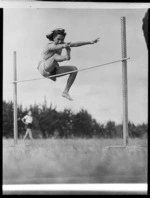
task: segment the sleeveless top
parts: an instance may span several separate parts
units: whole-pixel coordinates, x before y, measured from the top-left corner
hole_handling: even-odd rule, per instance
[[[62,49],[56,50],[51,50],[51,46],[55,45],[53,43],[53,42],[49,43],[48,43],[44,49],[42,53],[42,56],[44,60],[48,60],[46,59],[50,58],[55,54],[59,54],[60,55],[62,51]]]
[[[51,42],[47,44],[44,49],[41,55],[41,58],[38,64],[37,68],[39,71],[41,64],[42,66],[42,71],[44,67],[44,65],[46,60],[52,57],[53,57],[54,54],[59,54],[60,55],[62,51],[62,49],[56,50],[51,50],[51,46],[55,45],[52,43],[54,42]]]

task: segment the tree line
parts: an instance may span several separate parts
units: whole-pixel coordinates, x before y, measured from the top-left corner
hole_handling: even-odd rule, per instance
[[[27,114],[28,111],[31,110],[33,115],[33,137],[36,138],[95,138],[123,138],[123,127],[122,123],[116,125],[115,121],[108,121],[105,125],[97,122],[88,112],[87,110],[83,109],[76,113],[72,113],[71,109],[67,109],[67,108],[62,111],[57,111],[55,106],[54,108],[51,103],[48,107],[46,99],[43,104],[39,106],[38,104],[31,105],[27,108],[23,109],[22,105],[18,105],[17,114],[18,112],[18,138],[22,138],[25,133],[25,127],[20,118]],[[11,101],[7,102],[3,100],[3,137],[8,138],[13,138],[13,102]],[[129,121],[128,125],[129,133],[129,137],[134,138],[140,138],[147,137],[148,127],[145,123],[137,125]]]

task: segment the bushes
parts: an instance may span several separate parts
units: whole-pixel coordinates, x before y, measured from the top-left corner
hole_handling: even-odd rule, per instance
[[[64,111],[58,112],[54,107],[53,109],[52,103],[48,108],[45,100],[45,102],[40,109],[38,105],[34,104],[33,107],[31,104],[29,109],[26,108],[25,110],[22,109],[22,105],[18,106],[18,133],[19,137],[23,136],[25,132],[24,124],[22,123],[21,118],[27,113],[30,108],[33,114],[33,137],[36,138],[42,137],[45,138],[51,137],[58,138],[71,138],[75,137],[84,138],[93,138],[91,137],[99,138],[103,137],[104,138],[112,138],[116,137],[123,138],[123,128],[122,124],[117,125],[112,121],[108,121],[105,125],[99,123],[94,119],[92,117],[87,111],[88,110],[81,109],[78,113],[74,114],[70,109],[64,109]],[[3,101],[3,136],[7,138],[13,137],[13,105],[12,101],[8,102]],[[135,126],[133,123],[129,122],[129,137],[135,138],[138,137],[147,137],[147,130],[148,132],[147,124],[143,124]]]
[[[147,125],[143,123],[143,124],[135,126],[133,123],[129,122],[128,126],[129,132],[129,136],[133,138],[137,138],[147,136],[147,133],[148,129]]]
[[[79,112],[75,115],[73,117],[73,123],[72,130],[73,136],[78,137],[85,137],[89,138],[92,137],[94,128],[93,127],[92,118],[90,114],[87,114],[89,113],[85,110],[81,109],[80,112]]]
[[[14,103],[10,102],[9,103],[3,102],[3,136],[7,137],[5,138],[9,137],[13,137],[13,104]]]

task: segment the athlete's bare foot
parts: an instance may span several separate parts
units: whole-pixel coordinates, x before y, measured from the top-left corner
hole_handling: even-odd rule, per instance
[[[62,95],[64,97],[71,101],[73,101],[73,100],[68,93],[69,92],[63,92]]]

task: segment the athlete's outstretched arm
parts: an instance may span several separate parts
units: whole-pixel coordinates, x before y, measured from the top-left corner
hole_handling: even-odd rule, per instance
[[[86,45],[93,44],[98,42],[100,38],[96,38],[98,39],[94,39],[93,41],[84,41],[72,43],[71,41],[70,46],[71,47],[78,47]],[[69,44],[69,43],[68,42],[68,44]]]

